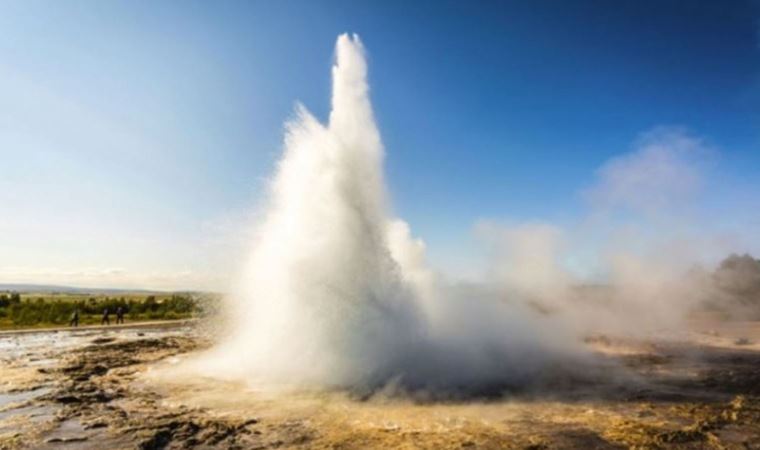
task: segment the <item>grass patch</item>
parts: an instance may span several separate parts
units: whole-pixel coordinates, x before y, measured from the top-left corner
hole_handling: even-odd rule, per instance
[[[201,316],[219,300],[219,296],[214,294],[177,293],[157,294],[127,294],[116,296],[82,293],[34,293],[0,292],[0,329],[39,328],[68,325],[75,311],[79,312],[79,325],[89,325],[100,324],[105,309],[109,311],[111,324],[115,324],[117,308],[123,308],[126,321],[140,321],[184,319]]]

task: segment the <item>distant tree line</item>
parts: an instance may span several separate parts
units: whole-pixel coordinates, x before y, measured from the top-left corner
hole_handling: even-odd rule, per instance
[[[47,296],[43,295],[23,298],[19,292],[0,293],[0,325],[23,326],[30,326],[50,324],[61,325],[68,324],[75,310],[79,312],[80,324],[98,323],[105,309],[113,315],[120,306],[129,320],[166,320],[187,318],[203,313],[203,304],[209,297],[192,294],[150,295],[143,297],[130,296],[126,297],[100,297],[85,295],[67,297]]]
[[[21,302],[21,295],[17,292],[13,292],[7,293],[0,294],[0,308],[5,308],[13,304],[17,304]]]

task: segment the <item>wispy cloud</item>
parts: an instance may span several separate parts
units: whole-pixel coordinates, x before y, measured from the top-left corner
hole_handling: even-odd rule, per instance
[[[697,137],[683,129],[662,127],[642,134],[636,142],[632,151],[607,161],[597,171],[597,182],[583,193],[594,208],[604,209],[625,208],[641,213],[649,213],[676,206],[686,200],[692,200],[704,186],[704,171],[708,163],[716,153],[715,149],[706,144],[702,138]]]

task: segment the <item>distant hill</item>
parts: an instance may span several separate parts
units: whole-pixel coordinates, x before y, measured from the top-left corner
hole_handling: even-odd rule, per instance
[[[109,288],[94,288],[78,287],[55,285],[25,284],[6,284],[0,283],[0,292],[7,291],[13,291],[23,293],[61,293],[84,294],[90,293],[93,294],[105,294],[105,295],[134,293],[147,294],[160,294],[172,291],[151,290],[145,289],[131,289]]]

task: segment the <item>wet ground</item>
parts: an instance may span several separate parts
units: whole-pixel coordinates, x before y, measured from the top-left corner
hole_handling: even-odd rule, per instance
[[[210,344],[191,326],[110,330],[99,329],[0,335],[0,449],[30,448],[53,449],[272,448],[503,448],[530,449],[567,448],[589,449],[646,448],[733,449],[760,448],[760,323],[714,323],[694,322],[691,331],[639,339],[590,336],[586,344],[597,354],[592,363],[581,367],[548,369],[535,386],[484,398],[438,400],[380,395],[359,398],[343,392],[307,392],[278,394],[245,386],[188,376],[182,369],[182,361]]]

